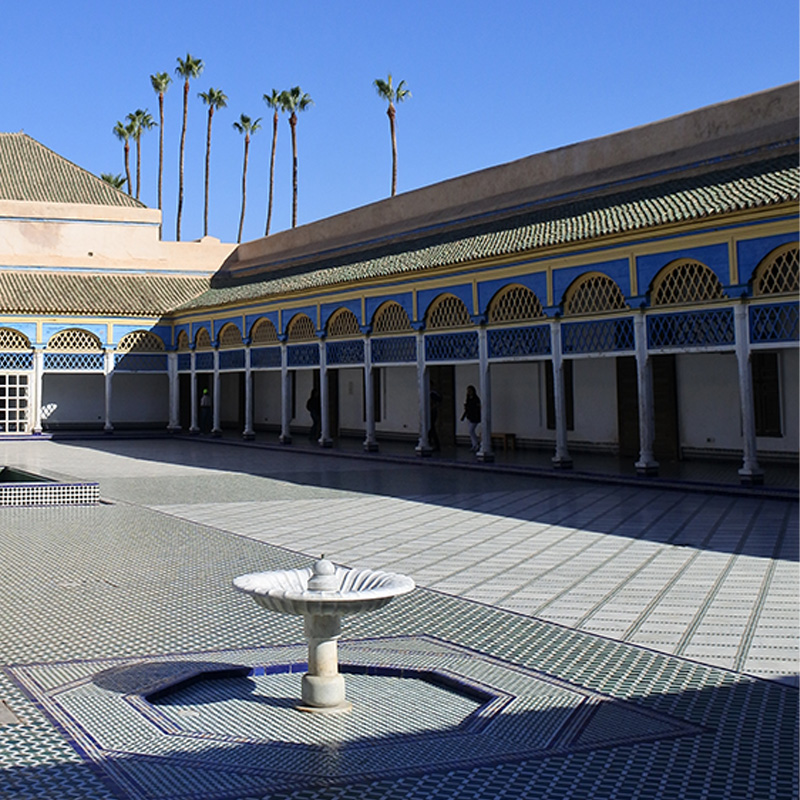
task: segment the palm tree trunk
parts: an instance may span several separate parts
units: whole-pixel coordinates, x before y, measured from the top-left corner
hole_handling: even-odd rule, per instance
[[[132,195],[132,186],[129,160],[129,155],[130,147],[129,142],[127,139],[124,144],[124,156],[125,168],[128,186],[128,192],[129,196]]]
[[[273,116],[273,131],[271,152],[269,185],[268,208],[265,235],[269,235],[271,223],[273,204],[274,170],[275,162],[277,133],[279,116],[276,110]]]
[[[140,193],[141,167],[140,154],[140,137],[137,137],[135,141],[136,141],[136,189],[135,198],[139,201]]]
[[[209,178],[210,156],[212,121],[214,110],[214,106],[210,104],[208,115],[207,142],[205,166],[205,193],[204,216],[204,236],[208,236],[208,219],[209,197]]]
[[[180,143],[179,176],[179,192],[176,231],[176,240],[181,241],[181,225],[184,191],[184,156],[188,108],[189,82],[188,77],[185,82],[184,89],[183,120]]]
[[[160,129],[159,138],[159,156],[158,179],[158,209],[162,211],[162,190],[163,168],[163,146],[164,114],[164,93],[160,92],[158,96],[159,102],[159,125]],[[162,230],[160,225],[159,230]]]
[[[295,113],[292,113],[290,120],[292,139],[293,165],[293,191],[292,214],[292,228],[296,227],[297,223],[297,205],[298,183],[298,164],[296,138],[296,131],[297,117]]]
[[[393,104],[390,103],[387,113],[389,118],[392,147],[392,169],[391,196],[396,196],[397,171],[397,154],[396,135],[395,120],[396,110]]]
[[[250,137],[247,133],[245,137],[243,171],[242,186],[242,203],[237,242],[240,243],[242,238],[244,220],[245,216],[246,198],[246,182],[248,163],[249,147]]]

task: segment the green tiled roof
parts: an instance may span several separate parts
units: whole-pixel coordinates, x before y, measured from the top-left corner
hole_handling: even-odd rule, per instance
[[[395,276],[484,259],[520,254],[548,246],[584,242],[600,237],[641,231],[660,225],[689,222],[727,213],[797,201],[800,178],[797,154],[767,160],[615,191],[597,192],[566,201],[553,201],[543,207],[530,208],[472,225],[440,230],[339,256],[329,256],[276,271],[273,267],[269,278],[229,285],[218,285],[186,303],[179,310],[230,304],[302,290],[316,289],[353,281]]]
[[[121,207],[144,208],[143,204],[99,178],[58,155],[24,133],[0,133],[0,200],[23,201],[33,201],[47,203],[87,204]]]
[[[160,316],[203,292],[208,286],[208,278],[177,276],[58,273],[11,271],[0,271],[0,312],[7,313],[118,315],[127,316]]]

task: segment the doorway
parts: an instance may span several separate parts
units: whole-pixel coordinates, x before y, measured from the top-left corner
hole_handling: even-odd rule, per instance
[[[441,447],[453,447],[456,443],[456,410],[455,387],[455,367],[451,365],[429,366],[429,379],[431,392],[437,392],[441,399],[439,406],[437,421],[437,430]]]

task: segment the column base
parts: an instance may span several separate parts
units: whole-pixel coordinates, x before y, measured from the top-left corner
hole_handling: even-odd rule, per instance
[[[378,452],[379,448],[379,444],[375,441],[370,441],[368,440],[363,442],[363,448],[365,452]]]
[[[432,455],[433,451],[431,447],[426,445],[427,446],[418,446],[414,449],[418,457],[429,457]]]
[[[646,477],[648,476],[653,477],[658,475],[659,469],[659,463],[654,461],[637,461],[635,465],[637,475]]]
[[[551,460],[552,465],[554,469],[567,470],[573,468],[573,460],[569,457],[554,456]]]
[[[280,435],[279,438],[279,443],[282,445],[291,445],[292,443],[292,439],[291,435]]]
[[[199,435],[200,433],[200,429],[198,428],[190,428],[189,431],[190,435],[195,436]]]
[[[325,448],[332,448],[333,443],[332,439],[328,438],[320,438],[318,441],[319,446]]]
[[[218,429],[214,430],[212,430],[211,435],[211,436],[215,438],[219,438],[222,437],[222,431]]]
[[[114,433],[114,428],[111,426],[107,426],[109,427],[104,427],[103,432],[106,435],[110,435]]]
[[[242,439],[247,441],[251,441],[255,439],[255,434],[252,432],[243,432],[242,437]]]
[[[178,426],[168,426],[167,428],[167,432],[174,435],[174,434],[178,434],[182,432],[182,429],[180,425],[176,425]]]
[[[764,474],[762,469],[743,468],[738,471],[740,480],[740,484],[744,486],[759,486],[764,484]]]
[[[495,461],[495,456],[493,452],[489,451],[488,452],[478,451],[476,455],[477,460],[484,463],[491,463]]]

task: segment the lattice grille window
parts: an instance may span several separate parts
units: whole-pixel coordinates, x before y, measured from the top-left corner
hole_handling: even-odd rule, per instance
[[[229,349],[242,348],[244,344],[241,334],[238,328],[234,324],[229,324],[224,326],[219,336],[219,345],[221,349]]]
[[[626,305],[622,291],[616,282],[606,275],[599,273],[590,273],[578,279],[570,288],[567,293],[564,304],[564,315],[592,314],[625,309]]]
[[[340,309],[332,315],[327,326],[327,333],[329,338],[343,338],[347,337],[360,336],[361,333],[358,319],[354,313],[348,309]]]
[[[198,332],[195,338],[196,350],[208,350],[212,348],[211,336],[205,328],[201,328]]]
[[[653,283],[652,298],[652,306],[678,305],[688,303],[720,299],[725,296],[721,282],[710,268],[698,262],[686,260],[665,267],[656,277]]]
[[[452,295],[445,295],[433,302],[426,316],[426,329],[432,330],[465,327],[470,326],[472,321],[468,310],[463,301]]]
[[[27,338],[16,330],[5,328],[0,328],[0,351],[5,352],[18,352],[30,350],[30,344]]]
[[[121,339],[116,348],[118,352],[163,352],[165,349],[163,342],[158,336],[149,331],[135,331],[126,335]]]
[[[102,346],[100,340],[93,334],[87,331],[78,329],[68,329],[55,334],[49,341],[46,349],[50,351],[81,353],[91,353],[102,351]]]
[[[177,348],[179,352],[186,352],[190,350],[190,343],[188,335],[185,331],[181,331],[178,336],[177,343]]]
[[[316,338],[314,325],[311,319],[305,314],[298,314],[290,321],[287,332],[287,340],[290,342],[299,342],[312,340]]]
[[[497,294],[489,307],[488,316],[488,323],[505,323],[534,320],[544,316],[541,303],[535,293],[526,287],[517,285],[508,287]]]
[[[373,333],[379,334],[396,333],[406,333],[412,330],[411,322],[405,309],[397,302],[392,301],[382,304],[376,312],[373,321]]]
[[[251,338],[251,345],[260,345],[277,344],[279,340],[274,324],[268,319],[260,319],[252,329]]]
[[[757,269],[754,282],[754,294],[758,296],[797,292],[800,288],[799,272],[800,262],[800,249],[795,243],[779,250],[767,257]]]

